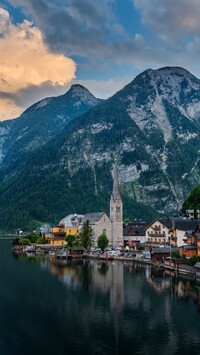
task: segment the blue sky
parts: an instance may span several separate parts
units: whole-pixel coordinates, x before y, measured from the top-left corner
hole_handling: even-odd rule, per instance
[[[0,0],[0,121],[16,117],[27,107],[44,97],[61,95],[74,83],[80,83],[85,86],[97,97],[106,98],[110,96],[120,89],[137,75],[148,68],[156,69],[165,66],[182,66],[200,79],[199,63],[200,57],[200,0],[52,0]]]

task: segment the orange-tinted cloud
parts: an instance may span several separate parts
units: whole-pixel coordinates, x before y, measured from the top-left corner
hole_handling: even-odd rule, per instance
[[[39,29],[33,26],[31,22],[24,20],[22,24],[14,25],[10,21],[8,12],[0,8],[0,51],[1,55],[0,60],[0,119],[8,119],[19,114],[26,106],[25,102],[18,104],[17,100],[17,96],[20,91],[28,89],[32,86],[41,86],[48,82],[48,85],[54,87],[67,86],[75,76],[76,66],[73,60],[70,59],[61,54],[51,53],[43,41],[42,34]]]

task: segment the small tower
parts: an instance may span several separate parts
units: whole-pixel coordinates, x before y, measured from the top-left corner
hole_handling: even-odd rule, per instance
[[[111,194],[110,203],[110,217],[112,224],[112,245],[123,245],[123,206],[119,188],[118,175],[118,171],[116,163],[114,164],[113,173],[113,190]]]

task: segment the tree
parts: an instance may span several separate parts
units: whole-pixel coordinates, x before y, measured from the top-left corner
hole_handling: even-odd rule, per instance
[[[89,224],[89,222],[87,219],[83,224],[82,228],[79,234],[79,239],[82,246],[86,249],[90,248],[92,245],[92,240],[93,232],[92,228]]]
[[[131,220],[129,218],[125,218],[124,221],[124,223],[128,223],[127,224],[131,223]]]
[[[69,234],[65,237],[65,241],[66,241],[68,246],[71,247],[74,245],[76,239],[75,235]]]
[[[39,237],[36,241],[37,244],[47,244],[48,242],[45,238],[41,237]]]
[[[98,239],[97,244],[98,242],[98,247],[102,249],[100,250],[104,250],[108,245],[109,241],[106,235],[104,234],[103,234],[99,236]]]
[[[21,243],[19,244],[24,244],[25,245],[30,243],[30,239],[29,239],[25,237],[26,238],[20,238],[19,242]]]

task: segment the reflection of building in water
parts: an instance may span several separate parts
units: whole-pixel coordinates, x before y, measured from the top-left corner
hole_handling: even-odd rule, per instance
[[[123,281],[123,263],[119,262],[106,262],[96,263],[97,262],[93,263],[93,282],[94,286],[98,288],[101,292],[105,293],[109,291],[110,291],[110,304],[112,308],[121,308],[123,304],[123,286],[124,288]]]
[[[44,268],[48,269],[51,273],[53,275],[58,277],[63,283],[68,285],[71,286],[73,285],[74,286],[78,284],[77,274],[78,274],[76,263],[74,266],[72,263],[68,264],[58,261],[53,258],[50,258],[46,259],[45,263],[42,263],[42,268]]]
[[[166,290],[166,289],[170,289],[171,285],[171,278],[165,274],[165,271],[161,270],[154,270],[153,268],[149,268],[148,273],[146,273],[146,278],[148,283],[156,292],[160,293]]]
[[[111,266],[111,270],[112,276],[111,281],[110,298],[110,302],[111,308],[115,308],[119,309],[122,308],[123,304],[123,298],[124,292],[123,287],[124,289],[123,280],[123,264],[120,262],[116,262],[118,263],[112,263]]]
[[[173,285],[172,283],[173,293],[177,300],[193,300],[194,303],[197,304],[197,308],[200,313],[200,288],[198,284],[194,284],[189,280],[174,280]]]

